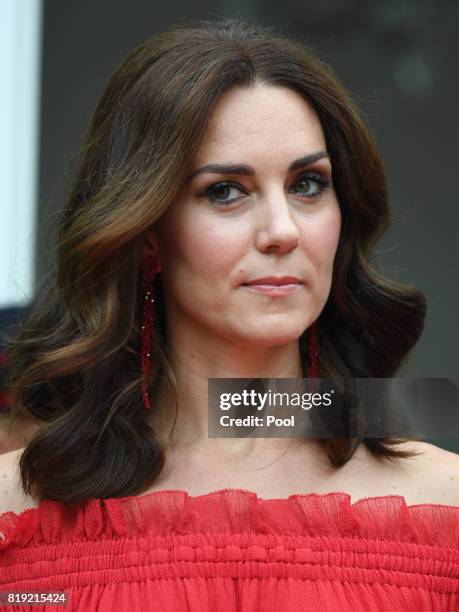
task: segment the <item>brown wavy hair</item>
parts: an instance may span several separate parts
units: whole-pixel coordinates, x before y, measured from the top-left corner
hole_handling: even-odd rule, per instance
[[[19,464],[23,490],[36,498],[76,503],[93,498],[117,497],[140,494],[156,481],[165,463],[165,450],[143,407],[139,364],[142,293],[142,260],[148,232],[172,202],[189,172],[189,165],[199,147],[211,111],[221,95],[234,85],[249,87],[261,82],[295,90],[311,104],[320,118],[333,168],[334,183],[342,214],[341,234],[335,259],[330,296],[318,320],[319,377],[341,380],[351,377],[392,377],[422,334],[427,301],[419,290],[387,280],[370,261],[372,247],[391,224],[383,165],[370,132],[350,96],[328,67],[300,42],[241,20],[183,22],[147,40],[129,54],[111,77],[96,106],[81,148],[67,203],[60,213],[56,265],[51,282],[41,288],[29,315],[11,339],[7,357],[8,390],[14,418],[20,423],[31,419],[39,426],[27,442]],[[167,351],[163,292],[159,283],[149,384],[152,400],[162,389],[177,390],[174,373]],[[392,459],[414,456],[415,452],[393,448],[406,440],[399,438],[319,439],[333,467],[345,464],[362,441],[373,453]],[[307,378],[307,329],[300,339],[303,374]]]

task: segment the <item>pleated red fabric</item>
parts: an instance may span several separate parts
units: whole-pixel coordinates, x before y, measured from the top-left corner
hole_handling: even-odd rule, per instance
[[[298,494],[284,499],[262,499],[253,491],[229,488],[193,497],[182,490],[157,491],[141,496],[92,500],[71,508],[58,501],[42,501],[39,506],[21,513],[7,512],[0,516],[0,592],[67,592],[68,602],[66,610],[114,612],[176,611],[213,612],[391,611],[459,611],[459,507],[436,504],[407,505],[405,499],[399,495],[364,498],[352,504],[350,495],[343,492]],[[1,611],[59,610],[55,605],[0,606]]]

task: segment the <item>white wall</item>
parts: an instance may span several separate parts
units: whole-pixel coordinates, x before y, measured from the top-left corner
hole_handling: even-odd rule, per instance
[[[38,207],[38,147],[39,127],[42,9],[41,0],[0,0],[0,196],[0,307],[24,304],[33,296],[34,278],[36,212]]]

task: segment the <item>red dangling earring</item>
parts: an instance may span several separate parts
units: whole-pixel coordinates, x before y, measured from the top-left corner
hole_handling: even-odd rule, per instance
[[[142,383],[142,396],[145,409],[150,410],[151,406],[150,399],[148,393],[148,375],[150,367],[151,347],[151,342],[153,330],[153,305],[155,301],[153,284],[155,275],[159,270],[158,262],[153,258],[148,267],[148,272],[144,272],[143,279],[143,286],[144,290],[143,299],[143,318],[141,332],[141,361]]]
[[[314,379],[311,383],[313,393],[316,389],[318,347],[317,334],[317,321],[314,321],[310,328],[309,345],[309,349],[308,378]]]

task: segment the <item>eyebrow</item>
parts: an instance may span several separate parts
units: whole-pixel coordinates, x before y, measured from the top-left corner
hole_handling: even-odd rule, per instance
[[[230,174],[252,176],[256,174],[255,170],[250,165],[236,164],[208,164],[192,172],[187,179],[187,182],[191,181],[196,175],[203,173]],[[326,151],[318,151],[307,155],[292,162],[288,168],[288,172],[290,173],[297,169],[313,163],[321,159],[328,158],[330,157]]]

